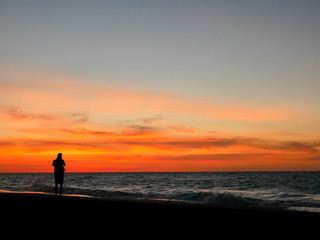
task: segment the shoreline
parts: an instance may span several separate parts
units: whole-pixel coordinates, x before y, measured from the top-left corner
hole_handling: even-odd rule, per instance
[[[0,189],[0,202],[2,197],[10,196],[10,197],[19,199],[24,200],[29,197],[35,197],[39,198],[43,197],[52,197],[58,199],[73,199],[74,201],[79,200],[83,200],[87,199],[96,200],[100,202],[116,202],[116,201],[128,203],[132,203],[161,204],[165,204],[179,206],[184,206],[204,208],[213,209],[225,209],[257,211],[285,212],[299,213],[306,214],[310,213],[312,215],[320,217],[320,211],[313,211],[312,212],[313,207],[284,207],[262,206],[227,206],[211,204],[203,204],[199,203],[187,202],[182,200],[170,199],[142,198],[106,198],[95,196],[86,195],[80,194],[63,194],[62,196],[56,195],[53,193],[33,191],[22,191],[4,190]],[[308,211],[309,208],[311,211]]]
[[[318,214],[320,218],[320,209],[313,207],[296,206],[286,207],[262,206],[246,205],[248,206],[224,206],[220,204],[218,205],[207,203],[209,204],[204,204],[192,202],[187,202],[182,200],[172,199],[143,198],[105,198],[97,196],[86,195],[82,194],[71,194],[65,193],[67,194],[63,194],[62,198],[66,198],[83,199],[81,198],[90,199],[96,199],[94,200],[109,202],[107,201],[134,202],[146,203],[163,204],[167,204],[188,206],[213,208],[232,209],[257,210],[266,211],[284,211],[308,213],[313,213],[314,215]],[[48,196],[60,198],[59,193],[56,197],[53,193],[33,191],[22,191],[4,190],[0,189],[0,200],[1,198],[1,194],[17,194],[16,197],[35,196]]]

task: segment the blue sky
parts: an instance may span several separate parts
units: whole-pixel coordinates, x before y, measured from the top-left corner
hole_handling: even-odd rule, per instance
[[[308,103],[315,101],[319,103],[316,97],[315,87],[319,87],[320,45],[320,2],[307,0],[249,1],[228,1],[1,1],[1,39],[1,61],[10,63],[40,67],[86,76],[97,81],[110,81],[114,84],[151,89],[162,89],[180,92],[239,99],[244,98],[261,101],[295,101],[296,97],[307,98],[314,96]]]

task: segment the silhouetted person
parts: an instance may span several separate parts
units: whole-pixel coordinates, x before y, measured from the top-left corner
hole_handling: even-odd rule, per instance
[[[57,195],[58,184],[59,185],[60,183],[60,197],[62,194],[62,190],[64,178],[64,174],[65,170],[64,166],[67,166],[62,158],[62,153],[58,153],[57,159],[53,161],[52,166],[54,166],[54,170],[55,184],[55,195]]]

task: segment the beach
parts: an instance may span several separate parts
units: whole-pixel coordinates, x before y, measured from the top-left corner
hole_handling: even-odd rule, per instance
[[[100,237],[104,235],[131,236],[154,238],[162,234],[165,239],[173,233],[178,235],[181,240],[181,233],[187,237],[191,233],[198,238],[200,233],[205,237],[218,233],[236,236],[240,235],[246,237],[259,232],[261,238],[267,233],[274,234],[294,234],[298,231],[310,234],[317,230],[320,218],[319,206],[319,172],[245,172],[231,173],[66,173],[62,198],[54,195],[54,185],[52,173],[42,173],[0,174],[0,201],[3,229],[9,228],[13,232],[35,234],[41,229],[48,234],[58,234],[61,230],[69,232],[70,237],[75,235],[82,237],[83,232]]]
[[[12,222],[16,225],[20,223],[24,226],[47,228],[51,229],[54,226],[59,226],[70,229],[71,225],[85,227],[84,231],[88,231],[91,227],[102,229],[107,228],[109,231],[117,229],[125,232],[129,229],[139,229],[144,232],[148,229],[156,229],[162,232],[171,229],[176,230],[183,227],[184,231],[193,231],[200,229],[207,231],[214,228],[216,232],[222,229],[218,227],[232,227],[232,229],[249,228],[258,228],[283,229],[288,227],[292,230],[292,226],[305,226],[312,227],[308,224],[317,224],[320,219],[320,213],[293,211],[283,209],[265,208],[234,208],[207,206],[176,201],[145,200],[107,199],[79,196],[55,196],[51,194],[35,193],[24,193],[2,192],[0,195],[0,204],[2,207],[2,218],[6,220],[6,224]]]

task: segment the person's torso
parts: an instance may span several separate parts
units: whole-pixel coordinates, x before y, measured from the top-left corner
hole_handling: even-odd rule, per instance
[[[56,172],[60,172],[60,173],[65,171],[64,166],[64,161],[62,160],[54,160],[54,171]]]

